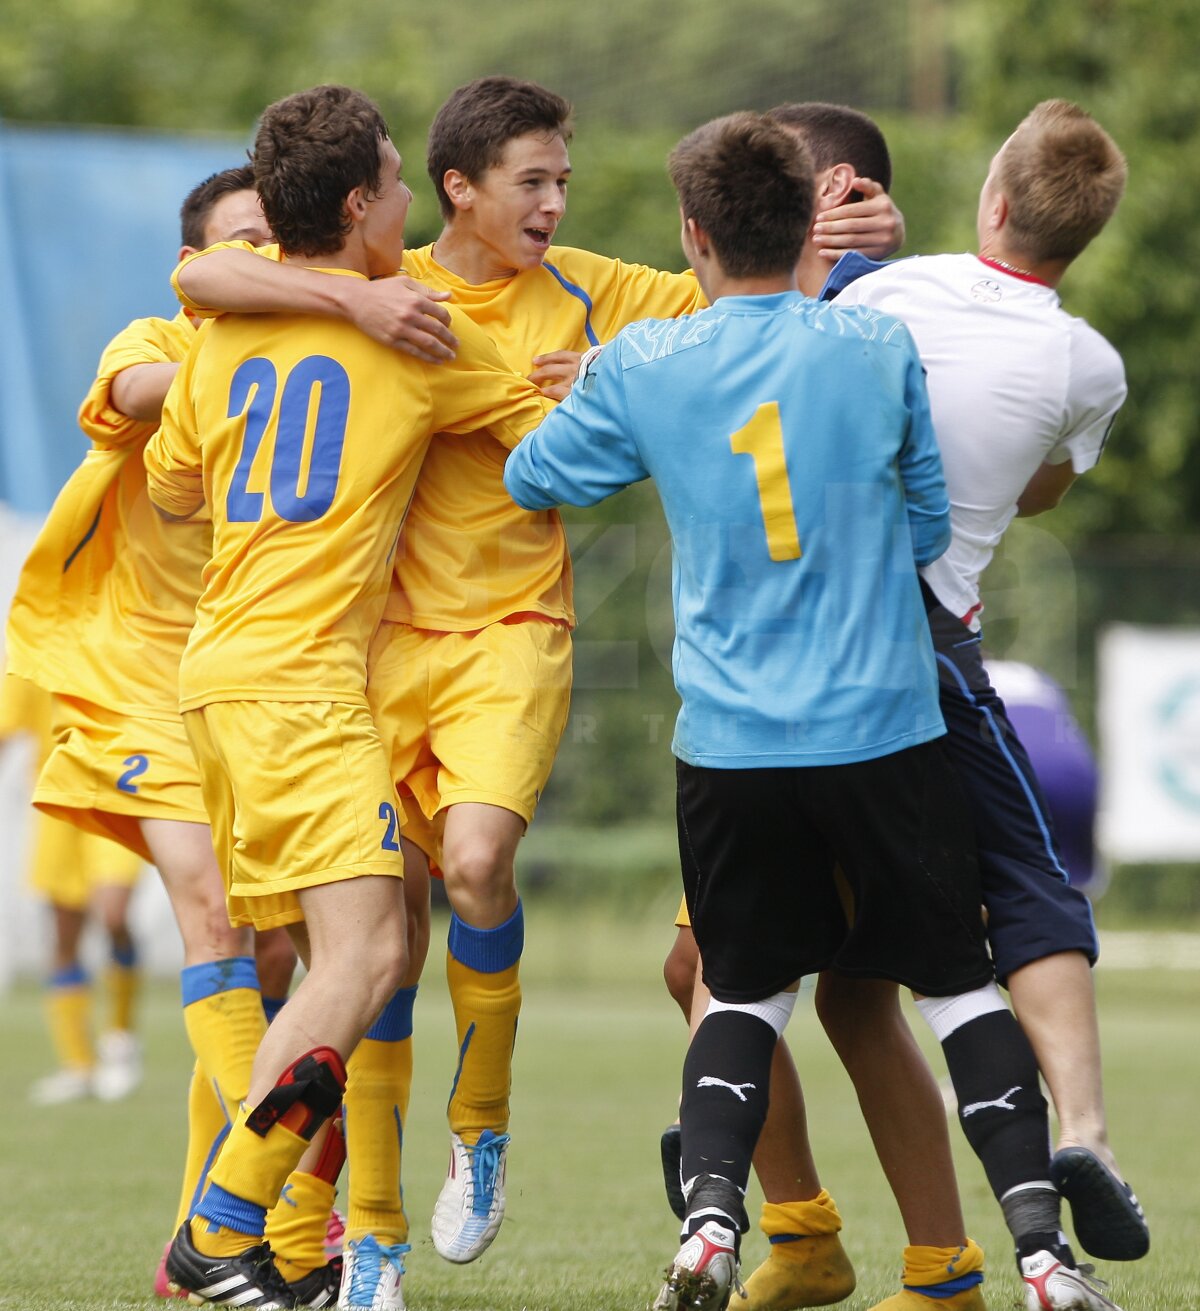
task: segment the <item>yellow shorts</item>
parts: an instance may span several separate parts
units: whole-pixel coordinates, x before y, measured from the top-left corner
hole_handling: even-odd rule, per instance
[[[209,821],[203,805],[198,768],[181,721],[122,715],[78,698],[54,697],[52,732],[55,744],[41,772],[32,799],[41,811],[93,833],[113,839],[149,863],[152,859],[140,831],[140,819],[166,819],[205,824]]]
[[[377,632],[368,656],[368,692],[372,712],[388,752],[398,794],[417,803],[407,811],[405,834],[437,861],[440,849],[440,812],[450,805],[475,801],[503,807],[530,822],[548,778],[569,711],[572,670],[571,635],[563,625],[533,619],[510,623],[494,623],[472,633],[441,633],[385,622]]]
[[[30,867],[30,886],[42,897],[53,904],[74,910],[85,910],[96,887],[113,885],[129,887],[135,884],[144,867],[143,862],[137,855],[121,845],[46,814],[36,813],[34,821],[32,860]]]
[[[334,702],[216,702],[184,713],[183,720],[198,761],[217,859],[226,883],[231,922],[265,929],[303,919],[296,891],[365,875],[403,876],[399,834],[402,817],[380,737],[367,707]]]
[[[691,928],[691,923],[685,896],[681,900],[678,912],[674,922],[676,927],[681,928]]]

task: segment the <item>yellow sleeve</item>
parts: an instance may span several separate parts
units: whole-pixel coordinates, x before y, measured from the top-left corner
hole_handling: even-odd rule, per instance
[[[200,305],[190,298],[181,288],[179,282],[179,273],[193,261],[215,251],[230,249],[249,252],[282,263],[283,255],[278,243],[259,247],[244,241],[218,243],[201,251],[195,251],[185,257],[172,272],[171,285],[182,305],[200,318],[217,318],[225,311]]]
[[[180,363],[186,355],[195,334],[195,330],[182,312],[173,320],[153,318],[135,320],[113,339],[102,354],[96,375],[78,413],[78,421],[85,434],[101,449],[117,449],[131,446],[146,439],[156,428],[154,423],[130,418],[112,405],[112,384],[118,374],[139,364]]]
[[[164,401],[161,426],[146,446],[143,457],[146,470],[148,495],[153,504],[174,518],[187,519],[204,505],[202,462],[197,423],[191,395],[191,360],[181,368]]]
[[[451,307],[452,329],[459,339],[459,348],[454,362],[427,368],[436,431],[457,434],[466,434],[485,430],[509,450],[544,419],[554,405],[534,384],[509,368],[488,336],[465,315]]]

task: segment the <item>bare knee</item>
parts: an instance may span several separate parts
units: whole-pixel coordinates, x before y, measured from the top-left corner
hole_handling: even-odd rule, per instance
[[[820,975],[814,1001],[814,1006],[820,1023],[839,1056],[845,1059],[864,1047],[871,1047],[909,1033],[900,1009],[897,985],[884,980],[854,979],[827,972]]]

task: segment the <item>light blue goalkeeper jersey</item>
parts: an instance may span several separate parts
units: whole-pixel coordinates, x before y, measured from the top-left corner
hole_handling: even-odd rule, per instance
[[[847,309],[792,294],[728,297],[689,318],[635,322],[608,344],[570,395],[508,458],[503,479],[514,500],[529,509],[592,504],[648,476],[656,483],[673,541],[674,677],[682,702],[671,749],[686,763],[719,768],[844,764],[884,755],[943,734],[934,659],[915,569],[942,554],[950,539],[947,497],[918,354],[905,326],[871,309]]]

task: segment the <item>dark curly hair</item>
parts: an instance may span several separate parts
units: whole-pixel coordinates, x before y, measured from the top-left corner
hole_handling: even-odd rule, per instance
[[[344,211],[346,197],[355,187],[362,186],[369,197],[379,193],[381,182],[380,143],[390,135],[378,107],[364,94],[345,86],[323,85],[287,97],[269,106],[262,115],[255,140],[253,161],[254,177],[265,216],[283,251],[290,255],[313,256],[334,253],[341,249],[351,228]]]

